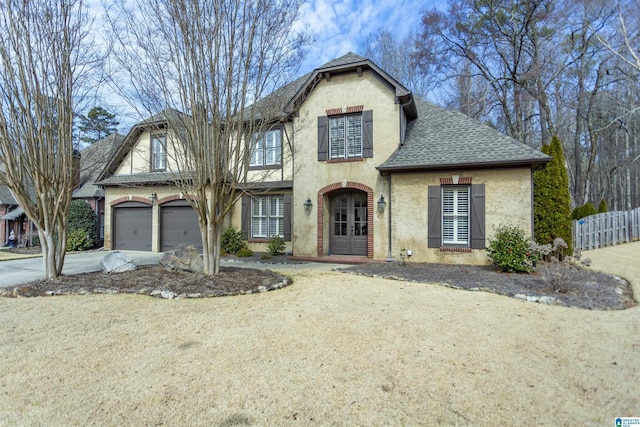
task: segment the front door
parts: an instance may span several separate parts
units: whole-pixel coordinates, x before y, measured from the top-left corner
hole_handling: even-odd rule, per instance
[[[367,220],[368,216],[367,193],[356,191],[351,192],[341,192],[331,197],[331,230],[330,249],[332,254],[341,255],[367,255],[368,241],[368,225]]]

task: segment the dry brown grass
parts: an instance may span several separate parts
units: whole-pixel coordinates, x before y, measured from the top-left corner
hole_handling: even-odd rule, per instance
[[[619,311],[591,311],[539,305],[492,294],[454,290],[438,286],[391,281],[330,272],[288,270],[296,283],[287,288],[266,294],[195,300],[168,301],[141,296],[111,295],[0,299],[0,425],[377,425],[535,425],[610,425],[615,417],[640,415],[640,397],[637,384],[640,373],[640,308]]]

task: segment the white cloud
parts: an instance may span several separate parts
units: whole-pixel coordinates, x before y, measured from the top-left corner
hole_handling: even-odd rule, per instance
[[[314,41],[306,60],[301,66],[301,73],[307,72],[322,65],[328,61],[343,55],[350,51],[358,53],[358,47],[370,33],[383,29],[390,31],[398,37],[404,37],[410,32],[419,30],[420,19],[423,11],[435,7],[441,8],[446,4],[446,0],[402,0],[381,2],[374,0],[341,0],[337,1],[325,0],[311,0],[302,7],[300,25],[305,25],[308,30],[312,32]]]

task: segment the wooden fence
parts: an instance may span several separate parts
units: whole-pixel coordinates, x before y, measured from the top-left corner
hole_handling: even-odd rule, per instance
[[[589,216],[581,219],[573,221],[573,247],[576,249],[587,250],[629,242],[640,239],[640,207],[632,210],[608,212]]]

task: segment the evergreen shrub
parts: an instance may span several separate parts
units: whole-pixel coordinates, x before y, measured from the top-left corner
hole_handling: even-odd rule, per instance
[[[495,266],[504,272],[519,273],[529,273],[533,271],[534,263],[537,259],[536,253],[531,249],[531,240],[526,238],[523,230],[514,226],[503,224],[498,226],[493,237],[488,239],[489,243],[487,250],[489,256]]]

